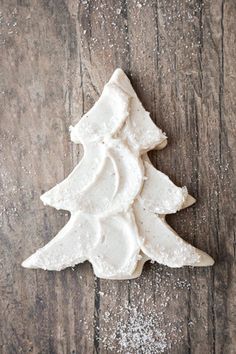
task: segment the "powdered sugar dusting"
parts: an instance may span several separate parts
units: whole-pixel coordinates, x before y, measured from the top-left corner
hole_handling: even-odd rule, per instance
[[[194,328],[195,322],[188,315],[186,306],[186,313],[182,312],[177,314],[174,305],[179,298],[188,298],[191,287],[191,283],[183,277],[178,277],[175,271],[169,271],[167,267],[162,266],[150,265],[148,272],[154,276],[148,278],[144,276],[130,282],[124,282],[126,285],[122,286],[122,298],[117,292],[117,288],[112,282],[108,288],[106,282],[99,292],[100,302],[98,317],[94,322],[94,328],[87,327],[87,333],[91,341],[94,336],[101,352],[132,354],[147,354],[170,353],[173,347],[183,349],[183,343],[188,327]],[[127,284],[129,284],[129,294],[126,301],[122,301]],[[86,320],[83,324],[86,326]]]
[[[127,320],[119,320],[115,319],[114,323],[114,333],[110,336],[104,336],[101,340],[106,349],[117,350],[117,353],[144,353],[148,354],[155,353],[164,353],[166,349],[170,349],[172,345],[178,343],[182,337],[182,324],[174,323],[175,324],[169,322],[166,326],[163,326],[164,316],[163,312],[153,312],[151,313],[145,312],[142,306],[128,305],[124,307],[119,306],[115,318],[120,315],[124,316],[124,314],[129,318]],[[111,322],[110,314],[106,312],[104,317],[104,321],[107,325]],[[113,344],[117,341],[116,345]]]
[[[17,9],[15,8],[13,9],[8,11],[8,13],[2,13],[4,12],[0,11],[0,46],[4,45],[8,39],[14,36],[14,35],[18,33],[17,26]]]

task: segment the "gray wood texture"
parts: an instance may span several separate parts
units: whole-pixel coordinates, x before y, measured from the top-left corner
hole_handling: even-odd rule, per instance
[[[63,0],[0,0],[0,48],[1,71],[0,82],[1,126],[0,149],[1,240],[0,255],[0,350],[1,354],[26,353],[65,354],[116,353],[231,354],[236,353],[235,209],[235,147],[236,83],[235,79],[236,57],[235,26],[236,0],[199,1],[195,0]],[[198,201],[196,205],[168,218],[169,222],[183,238],[212,255],[216,261],[214,268],[195,268],[169,269],[156,264],[146,264],[142,277],[131,281],[109,281],[96,279],[88,262],[60,273],[22,269],[20,263],[38,248],[48,242],[68,220],[69,214],[42,205],[39,199],[41,193],[65,178],[81,157],[80,149],[69,141],[68,125],[75,123],[93,104],[99,96],[104,85],[116,67],[120,67],[128,74],[137,93],[156,124],[168,134],[169,144],[162,152],[150,152],[151,161],[179,185],[185,185]],[[147,340],[138,347],[138,339],[131,336],[130,332],[142,334],[147,327],[160,332],[160,350]],[[126,334],[129,342],[125,348],[124,339]],[[134,320],[138,323],[139,330],[132,324]],[[141,317],[135,318],[135,308]]]

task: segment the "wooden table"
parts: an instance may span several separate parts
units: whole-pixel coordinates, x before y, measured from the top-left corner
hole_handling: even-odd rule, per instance
[[[235,76],[236,60],[235,27],[236,1],[121,0],[64,0],[3,0],[1,4],[0,27],[1,65],[0,93],[1,101],[1,243],[0,350],[1,354],[26,353],[85,353],[126,353],[221,354],[236,353],[236,332],[235,229],[234,225],[235,207],[235,140],[236,89]],[[39,198],[42,193],[66,177],[81,157],[78,147],[70,142],[68,128],[80,118],[98,98],[104,85],[116,67],[124,68],[146,109],[150,111],[152,119],[168,134],[168,145],[162,152],[150,152],[151,161],[178,185],[185,185],[198,201],[196,205],[167,219],[183,238],[212,255],[217,262],[213,268],[190,268],[172,269],[156,264],[146,264],[142,277],[131,281],[108,281],[95,278],[89,262],[61,272],[26,270],[21,267],[21,262],[38,248],[48,242],[68,220],[68,214],[43,205]]]

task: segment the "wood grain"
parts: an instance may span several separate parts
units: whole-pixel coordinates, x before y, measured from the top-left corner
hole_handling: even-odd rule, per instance
[[[120,323],[129,323],[134,308],[145,317],[155,314],[155,327],[167,335],[166,346],[158,352],[177,354],[197,353],[232,354],[236,352],[235,213],[235,183],[236,83],[235,79],[236,53],[235,21],[236,5],[234,0],[199,1],[195,0],[93,0],[39,0],[2,0],[0,19],[1,72],[0,87],[1,116],[0,165],[1,200],[0,299],[0,350],[1,354],[24,353],[77,353],[81,354],[100,353],[150,353],[151,348],[125,349],[121,342]],[[109,281],[96,279],[88,263],[60,272],[31,271],[20,268],[21,261],[52,238],[68,220],[68,214],[43,206],[39,199],[40,194],[62,180],[78,162],[82,152],[69,141],[68,126],[76,122],[93,104],[99,96],[104,85],[116,67],[121,67],[129,76],[137,93],[156,124],[167,133],[169,140],[167,148],[160,152],[151,152],[150,157],[153,163],[179,185],[186,185],[198,201],[196,205],[167,219],[183,238],[212,255],[217,262],[213,268],[199,269],[195,268],[171,269],[157,265],[146,264],[142,277],[132,281]],[[169,323],[173,329],[171,333],[166,330]]]

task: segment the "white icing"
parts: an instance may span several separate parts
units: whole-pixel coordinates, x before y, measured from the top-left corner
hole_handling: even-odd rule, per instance
[[[186,187],[181,188],[176,186],[169,178],[168,176],[154,168],[149,162],[145,161],[144,163],[145,169],[145,175],[146,179],[141,192],[139,200],[143,207],[154,213],[161,214],[168,214],[175,213],[180,210],[187,196],[188,192]]]
[[[143,207],[138,200],[134,204],[135,217],[139,232],[139,238],[142,251],[152,260],[170,267],[181,267],[185,265],[200,266],[212,265],[214,262],[210,256],[187,243],[179,237],[173,229],[166,223],[164,218],[156,215]]]
[[[131,151],[118,139],[111,139],[105,143],[106,147],[106,160],[102,171],[96,181],[83,193],[76,196],[77,209],[87,213],[103,215],[109,215],[128,210],[130,206],[142,187],[143,179],[143,165],[138,156],[133,155]]]
[[[119,214],[101,219],[101,232],[99,241],[90,253],[90,259],[95,273],[98,277],[109,278],[117,276],[117,270],[119,270],[119,277],[124,277],[131,276],[136,269],[138,257],[140,250],[138,239],[138,233],[132,212],[128,211],[126,214]]]
[[[77,198],[80,194],[84,192],[96,183],[104,167],[107,155],[106,154],[106,150],[104,144],[91,143],[84,145],[84,155],[82,159],[79,163],[65,180],[58,184],[40,197],[45,205],[49,205],[57,209],[62,209],[67,210],[71,212],[78,210]]]
[[[70,266],[74,266],[79,263],[86,261],[91,249],[98,241],[100,237],[100,223],[94,216],[83,214],[79,212],[72,215],[69,221],[49,243],[23,262],[22,266],[29,268],[38,268],[61,271],[60,270]]]
[[[128,118],[125,123],[124,128],[121,133],[122,139],[126,141],[130,145],[132,149],[136,149],[141,153],[156,148],[164,148],[167,142],[167,138],[165,134],[154,124],[150,117],[150,113],[145,110],[137,96],[128,78],[125,74],[121,69],[117,69],[111,77],[110,82],[118,86],[129,95],[130,99],[130,107],[129,109],[130,113]]]
[[[123,91],[119,86],[110,82],[105,86],[100,98],[90,110],[89,112],[82,117],[78,124],[74,127],[70,127],[71,135],[71,140],[76,143],[80,143],[86,145],[92,141],[104,141],[104,139],[107,135],[108,138],[115,134],[121,127],[125,121],[129,114],[129,106],[130,96]]]
[[[84,144],[84,155],[81,161],[66,179],[41,196],[43,203],[59,209],[64,209],[71,212],[71,217],[69,221],[53,240],[37,251],[22,264],[25,267],[58,270],[89,260],[97,276],[109,279],[131,279],[141,275],[143,264],[149,259],[173,267],[180,267],[186,265],[193,265],[200,266],[213,264],[212,258],[208,255],[183,241],[168,225],[165,221],[165,214],[173,213],[194,203],[195,199],[188,195],[186,187],[181,188],[174,185],[167,176],[153,167],[145,152],[153,148],[161,149],[166,145],[167,141],[166,135],[158,128],[154,124],[140,102],[128,79],[121,69],[117,69],[104,89],[100,98],[90,111],[82,117],[78,124],[70,128],[72,142]]]

